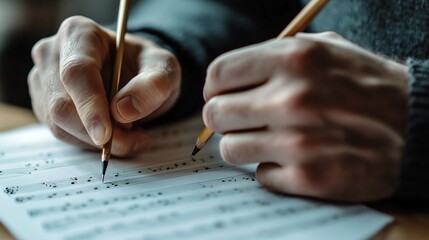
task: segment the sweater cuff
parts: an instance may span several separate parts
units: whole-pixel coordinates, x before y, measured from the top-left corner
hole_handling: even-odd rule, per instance
[[[410,81],[409,84],[409,114],[407,132],[407,139],[400,180],[394,199],[404,202],[421,202],[429,200],[429,114],[429,61],[420,61],[411,59],[407,61],[409,68]]]

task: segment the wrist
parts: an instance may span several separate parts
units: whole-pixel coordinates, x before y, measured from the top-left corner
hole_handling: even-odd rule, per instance
[[[402,166],[400,182],[394,197],[398,200],[407,202],[422,201],[428,201],[429,197],[429,190],[428,186],[429,182],[429,160],[429,142],[426,140],[429,135],[429,61],[408,60],[407,64],[409,67],[409,88],[407,142]]]
[[[409,90],[409,81],[410,77],[409,72],[409,68],[407,65],[403,64],[390,60],[388,60],[386,65],[386,69],[390,76],[388,79],[390,79],[390,83],[402,90],[404,94],[408,96]]]

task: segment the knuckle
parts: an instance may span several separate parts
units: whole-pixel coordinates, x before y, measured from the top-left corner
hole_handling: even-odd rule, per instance
[[[282,96],[275,99],[274,99],[272,104],[269,105],[272,107],[269,107],[268,111],[274,113],[278,116],[277,119],[281,120],[281,121],[285,119],[293,113],[295,109],[294,105],[288,100],[291,99],[287,96]]]
[[[264,150],[263,146],[256,144],[252,144],[247,142],[233,141],[232,140],[229,134],[226,134],[221,140],[219,144],[220,148],[220,152],[223,159],[228,163],[234,165],[239,165],[248,162],[249,159],[255,156],[261,156],[260,153]]]
[[[206,103],[203,109],[203,119],[206,125],[214,131],[216,132],[220,132],[219,131],[218,125],[216,117],[218,114],[215,113],[221,108],[220,104],[221,105],[219,97],[213,97]]]
[[[219,81],[220,76],[220,72],[224,64],[222,59],[217,59],[209,65],[207,72],[207,80],[211,82],[216,83]]]
[[[271,173],[274,165],[276,166],[273,168],[278,168],[278,165],[271,163],[262,163],[257,167],[256,174],[256,179],[257,177],[259,183],[264,186],[271,190],[278,191],[276,192],[291,193],[295,193],[291,187],[291,185],[296,182],[295,181],[294,179],[293,183],[290,181],[288,181],[289,177],[288,171],[283,170],[282,173],[277,174],[274,178]]]
[[[76,103],[76,104],[79,109],[79,114],[82,120],[86,123],[96,122],[98,119],[97,115],[96,117],[97,112],[93,110],[96,109],[100,109],[99,103],[98,105],[97,102],[97,96],[93,95],[89,96],[87,96],[80,99],[80,102]]]
[[[282,102],[287,105],[293,109],[302,108],[302,107],[307,105],[306,103],[311,99],[314,91],[310,84],[302,84],[302,86],[297,86],[291,93],[288,100],[286,101],[289,103]]]
[[[180,76],[180,64],[176,56],[167,50],[158,48],[154,48],[156,49],[152,49],[146,50],[148,51],[143,54],[148,58],[155,59],[157,62],[155,66],[155,70],[151,70],[154,72],[160,72],[170,77],[169,79],[172,80]]]
[[[84,57],[82,56],[78,57],[74,56],[70,56],[63,62],[60,68],[60,78],[64,85],[67,85],[74,80],[78,79],[79,77],[80,76],[96,65],[95,61],[89,57]]]
[[[297,166],[295,166],[290,169],[289,168],[290,177],[295,180],[295,184],[294,189],[296,189],[296,191],[300,191],[300,189],[305,189],[305,191],[311,195],[320,195],[319,192],[324,192],[325,190],[320,180],[317,176],[317,174],[314,174],[314,171],[312,171],[308,168],[304,167],[301,165]]]
[[[308,68],[316,64],[317,59],[321,57],[324,53],[325,47],[324,43],[313,41],[306,41],[302,40],[298,43],[295,39],[293,43],[286,42],[287,46],[283,48],[286,50],[276,53],[277,61],[283,66],[287,67],[287,69],[297,73],[302,74],[308,72]]]
[[[122,144],[120,145],[116,145],[114,152],[115,155],[119,157],[125,157],[132,156],[134,152],[133,151],[132,147]]]
[[[275,113],[278,117],[278,119],[285,119],[289,117],[298,111],[303,111],[307,107],[309,107],[309,103],[313,95],[313,89],[307,84],[302,84],[302,86],[298,86],[293,89],[287,94],[280,95],[275,97],[272,101],[271,106],[272,110],[271,112]]]
[[[167,71],[163,71],[155,73],[149,78],[152,78],[155,90],[153,93],[156,93],[157,97],[155,98],[164,100],[169,98],[173,90],[173,85],[169,75]]]
[[[297,157],[306,150],[305,148],[307,147],[309,142],[309,137],[305,134],[301,133],[297,133],[299,134],[295,134],[290,140],[289,145],[290,152],[291,151],[295,153],[294,155]]]
[[[37,64],[44,60],[48,54],[51,43],[50,38],[44,38],[40,40],[32,47],[31,54],[31,56],[34,63]]]
[[[219,93],[222,88],[224,80],[229,79],[234,79],[234,76],[240,76],[245,71],[240,68],[235,67],[227,63],[231,62],[230,57],[222,56],[214,60],[209,66],[207,70],[207,74],[204,91],[204,99],[207,100]]]
[[[307,141],[306,143],[306,138],[307,137],[302,134],[294,134],[285,138],[286,137],[278,137],[274,139],[271,141],[272,145],[272,148],[274,148],[276,152],[280,152],[285,154],[285,156],[289,156],[294,162],[294,164],[301,164],[301,163],[306,161],[307,155],[305,154]],[[264,151],[261,146],[259,150],[253,150],[256,151]]]
[[[231,141],[231,139],[227,133],[221,140],[219,144],[220,152],[222,157],[225,161],[226,162],[232,165],[238,165],[244,163],[248,158],[249,160],[249,156],[252,156],[252,148],[250,148],[248,144],[237,142],[235,142]]]
[[[82,28],[82,27],[95,26],[95,24],[92,20],[82,16],[73,16],[64,20],[61,25],[58,32],[66,36],[69,36],[73,34]]]
[[[304,84],[306,85],[297,88],[292,94],[290,100],[289,99],[291,109],[297,110],[298,111],[309,110],[314,103],[314,100],[318,99],[317,98],[317,90],[312,87],[311,84]]]
[[[180,65],[178,59],[170,52],[166,50],[159,50],[158,54],[159,58],[163,61],[159,61],[163,63],[162,69],[167,72],[172,72],[176,71],[179,67]]]
[[[170,97],[176,94],[178,89],[175,89],[172,82],[169,77],[167,72],[159,72],[144,73],[144,76],[142,77],[143,81],[135,82],[137,84],[132,88],[128,88],[129,94],[136,96],[141,105],[142,106],[149,111],[148,113],[153,111],[162,104],[166,102]]]
[[[341,184],[337,184],[338,182],[334,180],[340,177],[337,171],[343,171],[330,164],[326,164],[326,162],[320,159],[313,159],[312,163],[300,165],[295,167],[294,177],[299,179],[299,185],[296,187],[306,190],[306,194],[316,197],[327,199],[339,199],[340,195],[344,197],[344,189],[342,189]]]
[[[68,136],[68,133],[57,125],[53,123],[50,123],[49,126],[49,128],[54,137],[58,139],[63,141],[67,140]]]
[[[221,139],[221,140],[219,144],[220,150],[221,155],[225,162],[229,163],[230,164],[234,164],[238,163],[237,156],[235,156],[234,151],[231,151],[231,144],[227,135]]]
[[[112,151],[113,154],[119,157],[129,157],[134,155],[136,151],[136,150],[133,144],[128,141],[118,141],[115,139],[114,138],[114,143]]]
[[[33,67],[29,73],[27,77],[27,83],[29,87],[31,93],[31,90],[35,88],[38,84],[35,82],[38,81],[38,76],[37,78],[38,73],[37,72],[37,68],[35,67]]]
[[[63,122],[68,122],[70,119],[72,111],[73,104],[71,100],[67,98],[61,96],[57,96],[52,99],[49,104],[49,114],[51,117],[52,121],[56,123]]]
[[[332,31],[327,31],[320,34],[322,35],[322,36],[327,38],[336,39],[343,39],[343,37],[337,33]]]

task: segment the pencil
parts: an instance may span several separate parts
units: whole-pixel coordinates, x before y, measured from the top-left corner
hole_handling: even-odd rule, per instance
[[[124,38],[126,30],[128,15],[129,4],[129,0],[121,0],[118,12],[117,24],[116,39],[116,51],[114,67],[112,80],[110,88],[110,92],[109,101],[115,96],[118,91],[119,87],[121,71],[123,59],[124,45]],[[110,158],[113,138],[113,126],[112,128],[112,133],[109,140],[103,147],[101,159],[102,167],[102,181],[104,184],[104,180]]]
[[[298,14],[286,27],[278,36],[277,39],[280,39],[293,36],[299,32],[304,30],[313,19],[323,8],[330,0],[313,0],[305,6]],[[194,148],[192,154],[193,157],[199,152],[210,139],[214,133],[212,130],[207,127],[205,127],[201,132],[198,137]]]

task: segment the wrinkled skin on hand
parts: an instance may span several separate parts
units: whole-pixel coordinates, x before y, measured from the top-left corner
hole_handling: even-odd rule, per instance
[[[41,122],[46,123],[57,138],[84,148],[99,148],[109,140],[113,129],[110,118],[110,113],[115,121],[120,124],[114,126],[114,130],[112,154],[120,156],[132,155],[145,150],[148,145],[149,139],[143,131],[133,127],[133,123],[137,121],[146,121],[157,117],[168,111],[175,103],[180,93],[180,66],[176,58],[173,54],[142,38],[127,34],[125,40],[123,66],[121,74],[121,89],[109,104],[105,88],[109,89],[111,81],[115,54],[115,34],[89,19],[82,17],[72,17],[64,21],[55,35],[41,40],[33,46],[32,55],[34,66],[28,77],[28,81],[33,108],[36,115]]]
[[[215,60],[209,68],[204,93],[207,102],[204,108],[203,117],[207,126],[216,132],[224,134],[220,144],[221,154],[225,161],[231,164],[259,163],[256,174],[258,180],[263,186],[278,192],[325,199],[350,202],[363,202],[386,198],[394,193],[399,176],[405,135],[407,111],[407,84],[408,78],[407,67],[364,50],[334,33],[300,34],[294,38],[266,42],[227,53]]]

